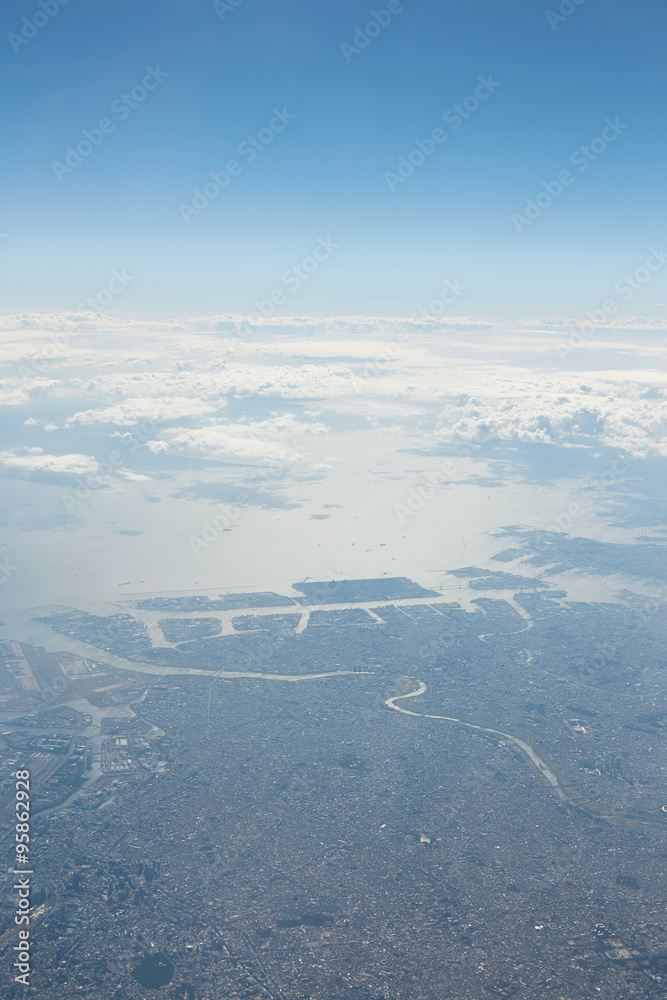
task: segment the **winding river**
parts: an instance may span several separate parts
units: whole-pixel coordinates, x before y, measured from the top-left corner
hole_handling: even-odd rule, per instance
[[[414,706],[414,701],[427,691],[424,681],[412,681],[416,686],[412,691],[386,699],[385,706],[402,714],[449,722],[502,738],[516,750],[551,794],[566,806],[581,811],[594,818],[613,824],[625,824],[667,832],[667,821],[647,814],[619,810],[594,801],[577,791],[543,752],[517,736],[480,720],[446,711],[420,712],[404,706]],[[319,673],[294,675],[246,670],[226,670],[214,671],[190,667],[174,667],[140,661],[130,661],[71,637],[62,635],[55,636],[45,623],[37,621],[28,613],[21,630],[19,620],[13,623],[13,631],[19,634],[26,633],[21,640],[35,643],[33,636],[48,649],[66,650],[77,655],[94,659],[102,658],[105,663],[118,669],[168,678],[183,675],[205,676],[211,679],[249,679],[273,682],[295,683],[375,673],[371,671],[338,670]],[[80,697],[70,701],[58,702],[93,716],[93,726],[81,734],[91,737],[98,760],[101,735],[100,718],[106,715],[134,714],[130,703],[99,709]],[[525,622],[524,630],[534,627],[530,614],[514,601],[510,601]],[[102,775],[97,760],[85,783],[86,788]],[[253,614],[295,610],[291,607],[274,609],[251,609]],[[477,638],[486,642],[494,633],[484,633]],[[2,712],[3,719],[22,714]],[[407,604],[418,602],[406,600],[394,603]],[[532,659],[530,652],[526,649],[527,656]]]
[[[400,704],[419,697],[425,693],[427,686],[423,681],[418,681],[416,689],[406,694],[390,697],[384,702],[389,708],[406,715],[455,723],[471,729],[501,737],[516,749],[540,780],[559,801],[592,817],[614,824],[622,823],[649,828],[667,833],[667,821],[647,814],[621,811],[594,801],[576,791],[544,753],[518,737],[506,731],[462,715],[439,712],[430,713],[413,711]]]

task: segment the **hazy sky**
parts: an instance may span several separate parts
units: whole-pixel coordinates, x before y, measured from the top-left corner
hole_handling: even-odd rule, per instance
[[[68,0],[6,0],[2,12],[6,150],[2,163],[3,312],[70,310],[112,283],[111,302],[97,302],[114,315],[149,316],[252,312],[276,290],[280,315],[410,315],[432,299],[446,277],[466,288],[451,304],[452,314],[517,318],[578,315],[607,298],[615,282],[639,266],[664,237],[664,127],[666,5],[663,0],[521,0],[410,0],[370,3],[312,0]],[[665,276],[658,272],[621,312],[654,317],[665,316]],[[209,177],[236,162],[222,192]],[[296,270],[320,246],[316,271]],[[532,221],[526,221],[526,202],[542,192]],[[194,188],[215,193],[193,204]]]

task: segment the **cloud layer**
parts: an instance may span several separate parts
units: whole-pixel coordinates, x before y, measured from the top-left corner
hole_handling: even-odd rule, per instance
[[[328,320],[305,318],[248,323],[242,317],[220,316],[158,322],[132,322],[91,314],[0,317],[3,351],[0,414],[19,409],[29,442],[9,439],[1,460],[6,468],[46,472],[91,471],[97,459],[80,451],[80,436],[108,451],[110,438],[141,426],[140,451],[153,457],[179,455],[217,461],[233,456],[260,461],[298,461],[302,436],[371,425],[395,433],[403,431],[425,442],[481,444],[488,441],[584,448],[607,447],[636,456],[667,455],[667,338],[653,321],[627,320],[604,323],[563,363],[558,350],[566,341],[569,324],[547,319],[523,328],[507,329],[461,317],[408,319],[341,317]],[[39,435],[49,433],[48,451]]]

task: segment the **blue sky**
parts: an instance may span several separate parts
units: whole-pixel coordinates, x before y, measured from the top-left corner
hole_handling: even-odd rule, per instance
[[[638,267],[664,237],[664,111],[667,4],[662,0],[586,0],[582,3],[515,0],[407,0],[369,4],[344,0],[236,0],[217,11],[210,0],[71,0],[61,8],[51,0],[6,0],[2,15],[8,148],[2,163],[3,313],[65,311],[108,286],[115,269],[133,276],[106,308],[118,316],[154,317],[253,312],[277,289],[284,294],[275,311],[283,315],[410,315],[437,293],[446,277],[466,285],[452,313],[512,319],[579,315],[603,301],[619,278]],[[665,316],[667,298],[661,271],[623,308],[628,315]],[[231,160],[239,164],[226,189],[185,221],[182,207]],[[500,85],[457,128],[442,114],[474,93],[481,76]],[[339,245],[294,290],[282,277],[329,237]],[[439,127],[447,136],[404,181],[390,182],[400,162]],[[68,172],[53,167],[105,118],[110,122],[98,145]],[[293,117],[250,162],[239,144],[279,121],[274,108]],[[515,219],[565,169],[572,177],[558,198],[542,194],[537,216],[524,225]],[[148,66],[168,75],[122,112],[123,95],[142,85]],[[385,25],[369,30],[365,47],[351,52],[356,30],[373,21],[372,10]],[[586,170],[571,163],[573,153],[597,139]],[[549,19],[560,8],[574,12]]]

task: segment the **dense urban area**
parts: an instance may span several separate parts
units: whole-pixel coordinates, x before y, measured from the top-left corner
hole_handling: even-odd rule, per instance
[[[404,998],[514,997],[518,1000],[575,1000],[667,997],[667,921],[663,904],[667,841],[664,640],[667,608],[659,602],[587,603],[568,601],[566,593],[521,577],[468,567],[455,573],[473,592],[493,591],[466,604],[402,578],[297,584],[290,597],[269,592],[141,597],[101,614],[53,605],[32,615],[48,646],[11,640],[0,645],[1,743],[0,819],[7,864],[11,871],[14,772],[27,767],[32,783],[32,907],[34,967],[31,988],[42,1000],[64,996],[120,1000],[160,996],[181,1000],[374,1000]],[[0,934],[4,951],[16,941],[8,873]],[[23,988],[5,979],[0,997],[21,997]]]

